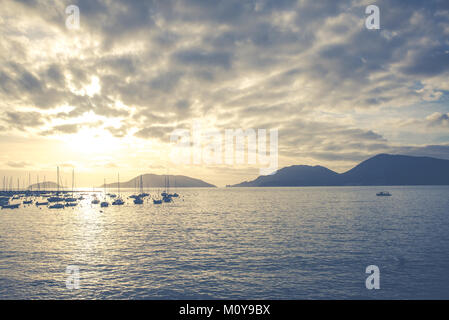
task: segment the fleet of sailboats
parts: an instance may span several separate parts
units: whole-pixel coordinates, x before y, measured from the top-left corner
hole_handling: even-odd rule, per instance
[[[12,188],[12,178],[3,177],[3,191],[0,190],[0,207],[3,209],[15,209],[19,208],[21,204],[25,205],[29,205],[33,204],[37,207],[45,206],[51,209],[63,209],[67,207],[75,207],[82,203],[86,205],[84,196],[88,196],[91,205],[100,205],[101,208],[106,208],[111,204],[115,206],[120,206],[126,204],[122,196],[120,188],[120,174],[117,175],[117,194],[107,193],[106,179],[104,179],[104,187],[102,200],[99,199],[97,192],[94,187],[89,197],[89,192],[80,193],[75,190],[75,170],[72,168],[72,184],[71,189],[65,190],[61,183],[59,165],[56,169],[56,180],[55,189],[47,189],[47,183],[45,177],[43,183],[39,183],[39,176],[37,176],[37,184],[31,185],[31,174],[28,175],[28,183],[29,187],[25,190],[25,183],[23,184],[24,188],[20,190],[20,180],[17,181],[17,189]],[[170,193],[170,186],[169,175],[165,176],[165,185],[162,193],[156,192],[153,196],[144,190],[143,176],[141,174],[135,181],[135,193],[129,197],[135,205],[143,205],[145,202],[145,198],[157,205],[172,202],[173,198],[180,197],[177,193]],[[108,198],[113,202],[109,203]],[[19,203],[15,202],[22,201]]]

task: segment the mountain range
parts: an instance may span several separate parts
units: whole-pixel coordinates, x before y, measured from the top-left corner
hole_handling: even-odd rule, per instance
[[[362,162],[348,171],[343,173],[338,173],[324,167],[320,166],[294,165],[280,169],[275,174],[266,176],[260,176],[256,179],[252,181],[246,181],[230,187],[273,187],[277,186],[281,187],[298,186],[343,186],[410,185],[449,185],[449,160],[440,159],[428,157],[419,157],[400,155],[380,154]]]

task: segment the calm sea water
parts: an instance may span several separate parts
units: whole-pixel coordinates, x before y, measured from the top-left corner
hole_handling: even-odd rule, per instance
[[[371,187],[223,189],[178,189],[181,197],[173,203],[158,206],[148,203],[139,207],[128,202],[125,206],[101,209],[85,201],[79,207],[60,210],[39,209],[33,205],[15,210],[0,210],[0,299],[40,299],[44,298],[71,299],[316,299],[388,298],[399,299],[437,298],[449,299],[449,187]],[[367,290],[365,286],[365,267],[376,264],[380,269],[380,290]],[[66,268],[69,264],[80,268],[80,288],[72,291],[66,288]],[[392,197],[376,197],[375,193],[384,189],[390,190]]]

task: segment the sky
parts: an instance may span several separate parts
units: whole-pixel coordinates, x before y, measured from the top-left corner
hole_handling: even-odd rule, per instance
[[[70,181],[71,171],[75,169],[77,186],[99,186],[105,177],[112,183],[119,172],[123,182],[143,173],[182,174],[222,186],[256,178],[259,174],[260,164],[181,163],[170,157],[171,133],[178,129],[190,130],[196,122],[208,129],[223,133],[227,130],[278,129],[279,168],[294,164],[321,165],[338,172],[344,172],[363,160],[380,153],[403,154],[449,159],[449,2],[444,0],[413,1],[289,0],[164,0],[142,1],[82,0],[75,1],[25,0],[18,1],[2,0],[0,17],[0,174],[27,183],[28,177],[55,181],[56,166],[60,166],[63,178]],[[380,10],[380,29],[367,29],[365,7],[376,4]],[[66,7],[75,4],[79,9],[79,28],[68,28]]]

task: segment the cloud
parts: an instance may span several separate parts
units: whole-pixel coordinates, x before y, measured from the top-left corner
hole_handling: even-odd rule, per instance
[[[77,133],[80,128],[80,125],[78,124],[65,124],[63,125],[58,125],[53,127],[49,130],[45,131],[40,134],[44,135],[61,134],[72,134]]]
[[[21,129],[37,127],[43,125],[45,122],[45,116],[37,112],[26,112],[6,111],[2,120],[10,126],[16,128]]]
[[[228,70],[231,66],[232,60],[230,54],[226,52],[207,52],[200,49],[191,49],[177,52],[174,56],[175,61],[184,65],[190,65],[196,67],[220,67]]]
[[[443,113],[436,112],[426,117],[426,119],[428,123],[426,124],[430,127],[440,127],[449,128],[449,113],[441,114]]]
[[[355,162],[374,153],[417,148],[446,143],[448,138],[441,132],[448,127],[449,53],[448,43],[449,23],[447,1],[408,1],[380,0],[376,2],[381,11],[381,30],[367,30],[364,26],[366,2],[323,0],[220,0],[130,1],[78,0],[70,2],[80,7],[81,30],[65,29],[65,1],[7,1],[2,6],[0,25],[0,103],[2,126],[45,135],[76,134],[85,126],[92,126],[118,138],[135,138],[169,143],[169,135],[174,129],[185,128],[197,118],[220,129],[279,128],[280,153],[284,162],[316,161]],[[414,134],[420,134],[422,145],[415,141]],[[417,115],[415,108],[425,110]]]
[[[6,163],[9,167],[16,168],[20,168],[20,169],[32,166],[32,164],[28,162],[18,161],[20,162],[10,161]]]

